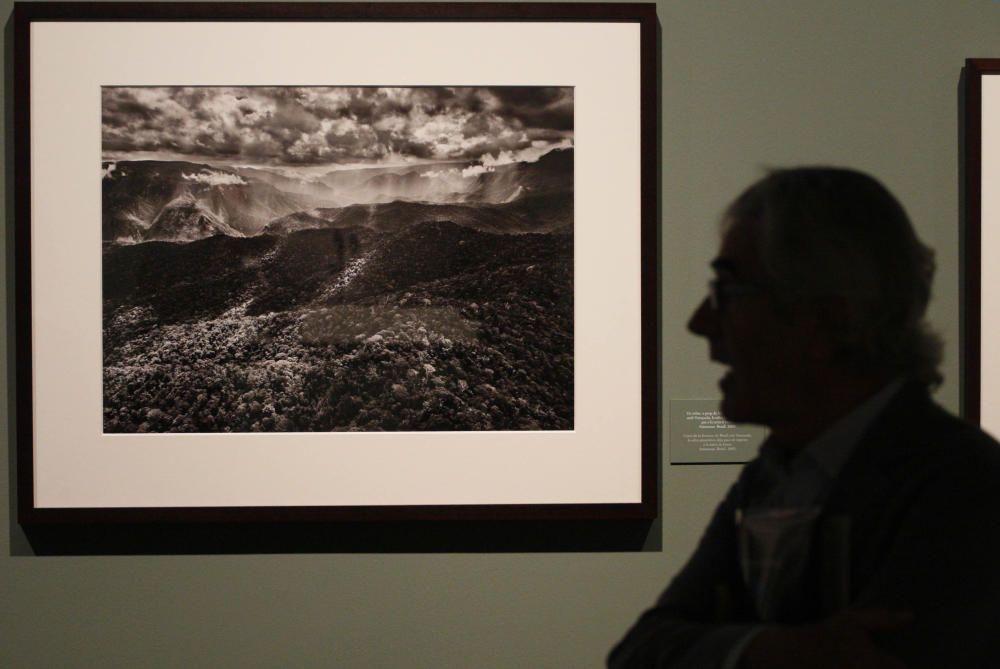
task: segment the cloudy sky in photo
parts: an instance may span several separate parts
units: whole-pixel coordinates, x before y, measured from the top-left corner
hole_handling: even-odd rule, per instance
[[[102,136],[104,160],[147,159],[153,158],[221,163],[303,167],[476,160],[488,164],[535,158],[555,147],[573,145],[573,89],[569,87],[357,88],[335,87],[103,87],[102,92]]]

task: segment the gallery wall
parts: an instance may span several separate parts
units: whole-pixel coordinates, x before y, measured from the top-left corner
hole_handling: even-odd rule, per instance
[[[14,520],[11,456],[2,459],[0,513],[7,530],[0,535],[0,666],[16,669],[56,667],[345,667],[511,668],[570,669],[600,666],[609,647],[688,556],[715,504],[738,473],[737,466],[663,466],[662,515],[641,552],[362,553],[36,557]],[[708,261],[716,247],[718,214],[732,196],[769,166],[827,163],[855,166],[878,176],[904,201],[923,239],[937,250],[938,276],[930,317],[947,343],[945,382],[937,398],[952,411],[959,408],[960,75],[965,57],[1000,56],[1000,3],[993,0],[813,0],[708,1],[660,1],[662,102],[663,398],[715,398],[719,369],[707,362],[704,344],[685,333],[685,320],[704,293]],[[5,99],[4,152],[10,154],[12,101]],[[9,338],[0,343],[0,370],[10,379]],[[0,422],[8,424],[10,401],[4,383]],[[9,19],[12,3],[4,0],[0,14]],[[4,65],[9,79],[9,24]],[[10,332],[9,313],[4,315],[3,332]]]

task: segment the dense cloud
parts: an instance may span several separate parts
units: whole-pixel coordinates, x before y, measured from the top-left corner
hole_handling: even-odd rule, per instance
[[[439,160],[489,160],[505,155],[536,155],[549,147],[571,145],[573,136],[573,88],[560,87],[445,88],[219,87],[104,87],[102,91],[103,147],[106,157],[122,158],[137,152],[282,165],[317,165]]]

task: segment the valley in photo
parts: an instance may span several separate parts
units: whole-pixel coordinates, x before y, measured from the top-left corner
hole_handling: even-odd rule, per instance
[[[528,430],[569,430],[574,428],[574,211],[573,88],[564,87],[103,87],[102,96],[103,425],[105,433]]]

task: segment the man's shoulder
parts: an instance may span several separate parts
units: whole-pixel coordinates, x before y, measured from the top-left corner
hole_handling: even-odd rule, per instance
[[[904,390],[898,402],[887,409],[880,431],[884,440],[895,430],[900,448],[910,451],[915,455],[939,460],[941,466],[948,462],[956,466],[984,468],[988,473],[1000,470],[1000,444],[980,427],[949,412],[936,403],[924,388],[909,388]]]
[[[925,387],[914,384],[906,384],[867,429],[837,478],[834,488],[850,488],[849,497],[856,497],[859,488],[928,486],[939,491],[950,487],[944,483],[949,481],[956,486],[993,486],[1000,497],[1000,443],[978,426],[950,413],[934,401]],[[765,447],[758,456],[744,466],[727,500],[739,506],[767,477],[769,456]]]
[[[941,495],[958,494],[963,497],[972,490],[989,494],[990,498],[1000,497],[1000,444],[978,426],[952,414],[933,401],[927,390],[921,387],[905,387],[864,438],[848,477],[852,483],[864,480],[892,487],[919,489],[924,494]]]

